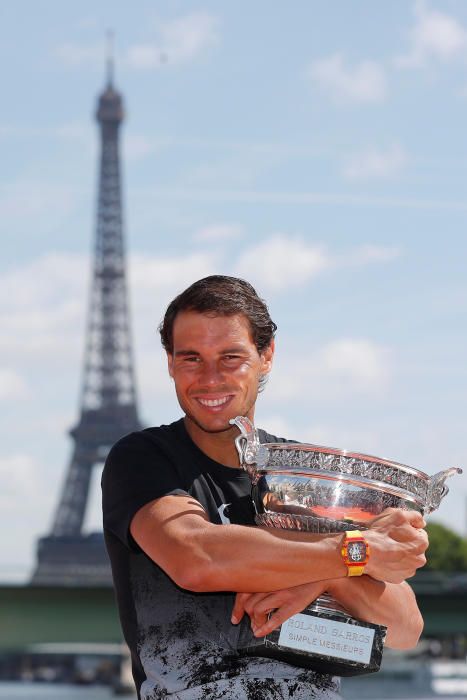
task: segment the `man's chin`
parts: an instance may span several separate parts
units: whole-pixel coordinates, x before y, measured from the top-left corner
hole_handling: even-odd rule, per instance
[[[213,434],[221,433],[229,431],[233,429],[233,426],[229,423],[230,417],[223,419],[219,419],[215,421],[210,422],[201,420],[191,415],[185,414],[185,421],[188,421],[195,425],[199,429],[206,433]]]

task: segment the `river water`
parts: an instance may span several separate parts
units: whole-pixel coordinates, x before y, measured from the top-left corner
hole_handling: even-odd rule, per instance
[[[105,687],[99,686],[74,686],[59,684],[16,682],[18,683],[0,683],[0,700],[136,700],[136,695],[132,694],[123,696],[121,695],[116,696],[112,691]]]

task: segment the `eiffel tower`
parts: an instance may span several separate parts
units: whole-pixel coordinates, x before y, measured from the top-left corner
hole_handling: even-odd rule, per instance
[[[107,62],[107,85],[99,97],[96,117],[100,128],[101,146],[96,233],[92,283],[88,313],[80,418],[78,424],[70,432],[74,442],[74,447],[50,534],[38,541],[37,564],[31,584],[96,585],[111,583],[110,568],[101,533],[82,534],[82,529],[93,467],[104,461],[110,448],[122,435],[141,428],[138,416],[126,287],[119,152],[119,129],[124,117],[122,97],[113,86],[113,61],[109,51]]]

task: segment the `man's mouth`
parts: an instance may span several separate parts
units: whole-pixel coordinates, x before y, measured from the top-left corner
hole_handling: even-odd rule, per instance
[[[208,398],[197,397],[197,401],[202,405],[208,407],[218,407],[223,405],[227,403],[230,399],[231,395],[218,398],[206,399]]]

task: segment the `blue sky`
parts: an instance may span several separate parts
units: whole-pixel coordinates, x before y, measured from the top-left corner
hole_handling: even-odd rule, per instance
[[[105,81],[105,32],[115,30],[116,85],[124,95],[127,117],[122,129],[125,213],[134,344],[141,416],[150,425],[179,417],[156,330],[165,306],[176,293],[200,276],[216,272],[246,276],[267,300],[278,327],[276,367],[257,409],[257,424],[288,437],[387,456],[433,473],[452,464],[467,467],[466,420],[467,200],[467,5],[459,0],[439,2],[293,2],[138,2],[18,2],[0,9],[0,70],[2,86],[0,196],[2,254],[0,260],[0,403],[3,415],[0,430],[0,526],[15,537],[3,538],[0,577],[27,573],[33,562],[36,537],[48,531],[72,447],[66,432],[77,420],[95,206],[98,135],[93,117],[96,98]],[[457,479],[436,518],[464,533],[466,527],[467,473]],[[97,468],[86,526],[92,528],[99,521]]]

